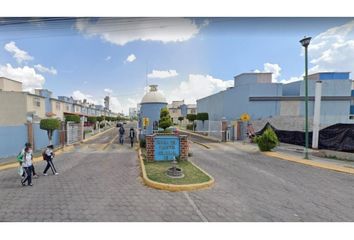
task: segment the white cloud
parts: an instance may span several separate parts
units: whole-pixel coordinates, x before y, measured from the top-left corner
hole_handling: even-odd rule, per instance
[[[116,113],[122,112],[123,106],[121,102],[119,101],[117,97],[110,97],[110,110]]]
[[[29,61],[34,59],[33,57],[29,55],[26,51],[22,50],[17,47],[15,42],[14,41],[8,42],[10,43],[5,44],[4,49],[9,52],[11,53],[18,63],[22,63],[24,61]]]
[[[26,91],[32,91],[37,88],[42,88],[45,82],[45,78],[41,75],[37,73],[36,73],[35,69],[27,66],[14,68],[10,65],[12,64],[8,64],[4,65],[0,65],[0,76],[6,77],[15,80],[19,81],[23,83],[23,90]]]
[[[105,87],[104,92],[108,94],[112,94],[113,92],[113,90],[108,88],[106,88]]]
[[[234,85],[234,80],[229,80],[225,81],[220,79],[215,78],[209,75],[194,74],[190,74],[188,80],[182,81],[178,87],[171,91],[166,91],[166,97],[168,102],[175,100],[185,100],[185,103],[196,103],[196,100],[205,97],[223,90]]]
[[[126,62],[132,62],[136,60],[136,56],[133,54],[132,54],[128,56],[126,60]]]
[[[308,54],[310,61],[314,66],[309,69],[310,73],[325,71],[345,71],[354,72],[354,20],[340,26],[335,27],[331,28],[324,32],[314,37],[312,41],[309,46],[309,52]]]
[[[111,60],[111,56],[107,56],[105,59],[106,61],[110,61]]]
[[[136,41],[160,41],[164,43],[173,42],[179,42],[186,41],[198,34],[201,28],[209,24],[207,20],[198,26],[194,20],[186,18],[148,18],[144,19],[128,18],[99,18],[96,22],[89,19],[78,19],[76,23],[76,28],[83,33],[90,36],[99,36],[106,41],[115,44],[123,46],[129,42]]]
[[[34,65],[34,68],[38,70],[40,72],[45,73],[49,73],[53,75],[56,75],[57,74],[57,70],[54,68],[53,67],[49,68],[46,67],[41,65],[42,64],[36,64],[38,65]]]
[[[177,70],[164,70],[166,71],[153,70],[152,72],[148,74],[148,78],[168,78],[177,76],[179,74],[175,71]]]
[[[99,104],[100,101],[99,101],[92,96],[93,95],[86,94],[80,91],[80,90],[76,90],[72,93],[72,97],[76,100],[82,100],[86,99],[87,101],[87,102],[95,104]]]
[[[272,82],[276,82],[280,81],[277,79],[280,77],[282,68],[277,64],[269,63],[264,63],[264,67],[263,71],[261,71],[257,69],[252,72],[258,73],[265,72],[269,72],[273,73],[272,76]]]

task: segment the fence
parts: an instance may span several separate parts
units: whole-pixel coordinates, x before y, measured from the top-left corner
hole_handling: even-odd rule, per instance
[[[222,121],[215,121],[207,120],[203,122],[204,121],[197,120],[196,123],[196,127],[195,131],[204,135],[210,136],[221,140],[223,139],[223,135],[225,132],[226,131],[222,129]]]
[[[31,142],[33,147],[34,151],[40,150],[46,147],[49,142],[47,134],[47,131],[40,129],[39,123],[31,123],[27,124],[13,126],[0,126],[0,158],[5,158],[17,155],[19,151],[23,148],[26,142]],[[52,142],[54,146],[60,145],[60,130],[55,130],[52,137]]]

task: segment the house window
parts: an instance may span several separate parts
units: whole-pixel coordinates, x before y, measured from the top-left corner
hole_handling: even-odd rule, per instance
[[[70,107],[70,105],[68,104],[66,104],[66,111],[69,111]]]
[[[60,111],[60,103],[58,102],[56,102],[56,110],[59,111]]]
[[[40,107],[40,98],[36,97],[34,97],[33,100],[33,105],[39,107]]]

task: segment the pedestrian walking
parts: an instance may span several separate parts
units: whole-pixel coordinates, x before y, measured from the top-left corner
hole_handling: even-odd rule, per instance
[[[54,175],[58,175],[59,174],[56,169],[53,163],[53,159],[55,155],[53,151],[53,145],[49,145],[45,151],[43,153],[43,159],[47,161],[47,164],[44,170],[43,175],[46,176],[48,175],[47,172],[50,167]]]
[[[26,147],[23,155],[23,159],[22,166],[24,170],[24,177],[21,181],[22,186],[25,186],[26,181],[28,184],[28,186],[33,186],[32,181],[32,170],[31,166],[33,165],[32,160],[33,160],[33,156],[29,147]]]
[[[135,132],[133,127],[131,127],[129,132],[129,136],[131,144],[131,147],[133,147],[135,135]]]
[[[119,140],[120,144],[122,144],[123,146],[124,142],[124,138],[125,130],[123,126],[123,124],[119,129]]]
[[[28,151],[29,153],[32,157],[33,160],[33,152],[31,143],[27,143],[29,142],[25,143],[25,147],[22,149],[20,153],[17,157],[18,160],[20,164],[20,166],[22,166],[23,158],[25,151],[26,148],[28,148]],[[32,165],[30,167],[31,172],[32,172],[34,178],[38,178],[38,176],[35,171],[35,169],[32,161]],[[24,170],[22,176],[24,179],[25,175],[25,171]]]

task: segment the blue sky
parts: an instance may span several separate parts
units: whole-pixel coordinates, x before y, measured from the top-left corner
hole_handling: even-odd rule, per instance
[[[274,81],[283,82],[299,80],[304,70],[304,58],[299,40],[305,35],[314,37],[309,49],[310,61],[310,71],[352,71],[354,67],[347,63],[352,60],[354,51],[353,22],[348,18],[208,18],[178,19],[170,18],[128,19],[124,18],[104,19],[71,19],[50,23],[35,19],[22,24],[10,24],[19,19],[0,19],[0,75],[22,81],[26,90],[42,87],[53,91],[55,96],[65,95],[77,98],[85,98],[97,104],[102,103],[104,95],[111,94],[113,110],[127,113],[129,107],[136,106],[143,95],[146,84],[158,84],[160,89],[166,96],[168,101],[185,99],[186,103],[192,103],[197,99],[222,90],[231,85],[233,77],[238,74],[257,70],[274,72]],[[332,60],[340,55],[339,61]],[[128,55],[132,61],[127,61]]]

